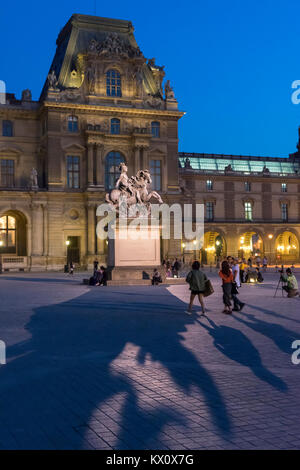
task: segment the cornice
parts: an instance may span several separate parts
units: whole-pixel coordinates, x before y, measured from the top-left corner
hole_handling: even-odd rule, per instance
[[[104,106],[87,104],[73,103],[69,103],[53,102],[45,101],[43,104],[44,107],[49,109],[76,110],[88,113],[90,112],[110,115],[114,114],[127,116],[138,117],[144,116],[146,117],[150,117],[173,118],[179,119],[185,114],[183,111],[169,110],[155,110],[135,108],[130,108],[110,106]]]

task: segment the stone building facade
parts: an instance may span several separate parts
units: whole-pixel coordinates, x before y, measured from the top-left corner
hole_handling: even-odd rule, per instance
[[[39,100],[33,101],[29,90],[24,90],[21,100],[11,94],[6,94],[6,103],[0,105],[0,225],[0,251],[4,268],[11,269],[52,270],[61,269],[69,259],[83,267],[91,267],[95,257],[104,264],[107,259],[107,244],[96,237],[96,207],[105,200],[105,194],[113,185],[118,175],[119,162],[126,162],[130,176],[142,168],[150,168],[154,187],[166,203],[204,203],[206,213],[205,244],[200,253],[191,242],[183,240],[162,240],[162,257],[200,257],[207,263],[215,262],[216,256],[228,253],[243,255],[256,251],[276,260],[291,262],[299,261],[300,215],[300,203],[299,150],[287,159],[243,157],[178,153],[178,122],[184,113],[179,110],[169,79],[163,84],[165,76],[164,67],[157,65],[154,59],[146,59],[136,43],[131,22],[81,15],[73,15],[57,37],[57,49]]]

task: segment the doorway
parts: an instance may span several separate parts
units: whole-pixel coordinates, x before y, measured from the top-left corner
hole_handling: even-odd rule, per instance
[[[69,243],[67,247],[67,263],[73,262],[72,263],[80,264],[80,237],[78,236],[68,236],[67,240]]]

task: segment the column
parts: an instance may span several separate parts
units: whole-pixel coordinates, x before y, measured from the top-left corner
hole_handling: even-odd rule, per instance
[[[96,185],[100,187],[102,189],[104,189],[104,181],[105,165],[103,157],[103,152],[104,148],[103,144],[97,144],[96,147]]]
[[[135,174],[141,169],[140,166],[140,148],[138,147],[134,147],[134,174]]]
[[[93,186],[94,184],[94,156],[93,158],[94,152],[94,144],[90,143],[88,145],[88,169],[87,167],[88,173],[88,186]]]
[[[149,168],[148,159],[148,147],[143,147],[142,152],[142,168],[140,169],[149,169],[148,166]]]
[[[43,207],[43,225],[44,229],[43,244],[43,256],[48,256],[48,242],[49,238],[48,231],[48,214],[47,205],[44,204]]]
[[[32,204],[32,256],[42,256],[43,252],[43,216],[42,205],[37,203],[38,204]]]
[[[94,255],[96,250],[95,251],[96,245],[96,224],[95,226],[96,218],[96,207],[94,203],[88,203],[87,210],[87,254],[90,255]]]

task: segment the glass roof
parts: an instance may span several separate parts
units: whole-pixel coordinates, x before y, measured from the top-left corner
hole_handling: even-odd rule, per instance
[[[189,158],[191,167],[194,170],[198,170],[219,171],[224,172],[225,167],[231,165],[233,171],[246,173],[248,174],[254,172],[262,172],[264,167],[268,168],[270,172],[282,175],[294,174],[300,170],[299,163],[290,161],[283,162],[282,159],[274,160],[267,160],[262,157],[259,160],[227,158],[209,157],[191,157],[187,156],[180,156],[179,160],[182,168],[184,168],[186,158]]]

